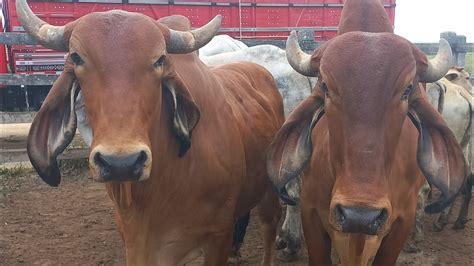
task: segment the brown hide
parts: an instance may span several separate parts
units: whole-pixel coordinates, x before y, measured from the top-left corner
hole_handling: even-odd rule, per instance
[[[117,225],[123,239],[128,265],[178,265],[188,262],[204,250],[206,265],[225,265],[231,244],[234,221],[262,201],[266,237],[264,263],[270,264],[279,212],[278,201],[266,175],[265,153],[275,133],[283,122],[283,103],[271,74],[262,67],[252,63],[236,63],[209,70],[199,59],[196,52],[181,55],[171,54],[168,49],[172,42],[168,27],[143,15],[119,11],[88,14],[75,22],[69,40],[69,67],[57,82],[32,126],[28,144],[32,162],[48,162],[37,169],[44,179],[53,185],[59,184],[59,172],[52,161],[69,143],[72,132],[62,130],[67,124],[70,131],[75,132],[74,115],[71,105],[74,101],[70,88],[73,81],[78,83],[84,96],[87,115],[93,134],[90,159],[91,172],[95,180],[106,183],[107,191],[115,206]],[[189,24],[176,17],[166,20],[170,28],[182,28]],[[129,164],[130,160],[139,162],[132,165],[138,169],[128,170],[112,164],[117,161]]]
[[[442,192],[442,196],[426,208],[426,212],[437,212],[445,207],[455,198],[466,179],[466,165],[459,145],[441,117],[428,103],[418,82],[431,82],[440,78],[447,72],[452,52],[446,41],[441,40],[438,55],[429,61],[421,51],[406,40],[393,34],[393,29],[380,0],[346,0],[342,14],[338,35],[308,55],[300,50],[295,32],[291,34],[287,42],[287,58],[292,67],[303,75],[320,77],[314,92],[295,109],[276,136],[269,150],[267,165],[270,177],[282,199],[290,203],[294,203],[288,196],[284,188],[288,181],[302,173],[301,206],[303,227],[311,265],[331,265],[331,246],[335,247],[343,265],[366,265],[372,257],[375,265],[394,265],[414,220],[418,192],[424,177]]]
[[[303,227],[311,265],[331,264],[330,247],[334,245],[343,265],[366,265],[372,257],[376,265],[394,265],[414,220],[418,192],[424,177],[442,192],[442,196],[426,208],[426,212],[437,212],[449,204],[459,192],[466,178],[466,167],[461,150],[452,133],[436,110],[428,104],[418,82],[427,76],[434,77],[429,69],[445,69],[445,66],[437,68],[410,42],[391,33],[373,33],[354,31],[339,35],[318,48],[312,56],[301,54],[294,44],[294,34],[288,40],[291,53],[288,57],[293,67],[301,66],[302,72],[319,75],[319,80],[312,95],[303,101],[293,112],[277,134],[269,150],[267,165],[270,177],[283,200],[287,200],[284,187],[289,180],[302,173],[301,207]]]

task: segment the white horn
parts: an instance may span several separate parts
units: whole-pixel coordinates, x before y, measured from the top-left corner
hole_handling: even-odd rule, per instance
[[[172,54],[180,54],[189,53],[194,51],[202,47],[208,43],[217,33],[218,29],[220,28],[222,17],[221,15],[218,15],[205,25],[199,28],[189,31],[178,31],[170,29],[170,42],[167,46],[167,51]]]
[[[40,44],[46,47],[54,50],[63,51],[68,51],[68,47],[66,42],[64,39],[64,26],[53,26],[47,23],[36,16],[32,11],[25,0],[16,0],[16,11],[20,21],[25,30]]]
[[[301,50],[300,45],[299,47],[296,31],[293,30],[287,40],[286,45],[286,51],[287,59],[292,68],[301,74],[307,76],[313,76],[313,77],[317,76],[317,71],[312,70],[310,65],[311,59],[311,55],[308,54]]]
[[[436,56],[428,62],[428,67],[424,75],[420,79],[421,82],[429,83],[434,82],[442,78],[448,71],[451,65],[452,59],[452,51],[450,45],[444,38],[440,39],[439,48]]]

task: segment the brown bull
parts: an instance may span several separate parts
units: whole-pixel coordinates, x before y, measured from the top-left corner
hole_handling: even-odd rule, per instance
[[[387,23],[371,22],[372,18],[383,17],[384,11],[379,0],[347,0],[342,21],[351,21],[350,28],[342,23],[340,34],[314,51],[313,55],[308,55],[300,50],[295,32],[287,40],[287,56],[290,64],[299,72],[308,76],[318,76],[319,80],[313,93],[296,108],[279,131],[269,150],[267,165],[270,176],[281,197],[289,203],[294,203],[286,191],[285,184],[302,172],[301,206],[303,228],[311,265],[331,265],[331,247],[334,246],[343,265],[366,265],[372,257],[376,265],[394,265],[414,222],[418,191],[423,182],[423,175],[442,192],[441,197],[426,208],[427,213],[439,211],[449,204],[458,193],[466,178],[466,166],[460,146],[442,118],[426,99],[424,90],[419,86],[419,82],[432,82],[442,77],[448,70],[451,54],[449,44],[442,39],[438,55],[430,62],[418,48],[408,41],[392,33]],[[372,9],[373,14],[359,14],[362,5],[378,6],[378,10]],[[348,7],[359,7],[352,10]]]
[[[61,180],[56,158],[70,142],[76,129],[76,117],[73,109],[76,92],[80,89],[84,96],[88,120],[93,136],[89,161],[92,175],[96,181],[105,182],[108,194],[114,203],[117,225],[125,244],[127,263],[133,265],[183,265],[204,251],[205,265],[225,265],[232,242],[233,227],[236,220],[258,204],[263,223],[264,253],[263,264],[270,264],[280,209],[277,197],[267,177],[265,165],[265,152],[277,130],[283,122],[283,109],[282,100],[271,74],[262,67],[251,63],[233,64],[210,70],[200,61],[195,51],[211,39],[220,25],[220,16],[204,27],[191,31],[172,30],[163,24],[141,14],[116,11],[89,14],[62,27],[47,25],[33,14],[24,0],[18,0],[17,11],[25,29],[42,44],[51,48],[70,51],[65,69],[53,87],[32,125],[28,140],[28,154],[33,165],[42,179],[50,185],[57,186]],[[178,27],[190,26],[178,18],[166,21]]]

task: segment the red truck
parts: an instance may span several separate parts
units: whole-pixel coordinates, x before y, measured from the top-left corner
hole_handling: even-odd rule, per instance
[[[180,14],[189,18],[194,27],[203,25],[216,15],[220,13],[223,17],[220,33],[229,35],[239,39],[248,40],[285,40],[291,30],[309,30],[314,31],[314,41],[325,41],[335,36],[343,4],[342,0],[215,0],[208,1],[188,0],[63,0],[57,1],[29,0],[29,4],[34,13],[45,21],[53,25],[63,25],[89,13],[118,9],[134,12],[140,12],[155,19],[173,14]],[[16,14],[15,0],[3,0],[3,36],[0,40],[0,110],[17,109],[37,109],[56,76],[62,71],[65,53],[53,51],[29,42],[21,25]],[[384,0],[385,9],[394,23],[396,0]],[[7,43],[12,45],[3,45]]]

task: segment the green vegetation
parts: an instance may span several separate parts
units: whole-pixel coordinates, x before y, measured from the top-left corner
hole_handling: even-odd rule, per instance
[[[77,159],[73,159],[59,160],[59,164],[60,170],[62,173],[66,173],[87,171],[88,167],[89,167],[87,158],[79,158]]]
[[[0,179],[9,178],[13,178],[23,176],[25,176],[28,172],[32,171],[20,164],[19,164],[12,167],[1,167],[0,170]]]

